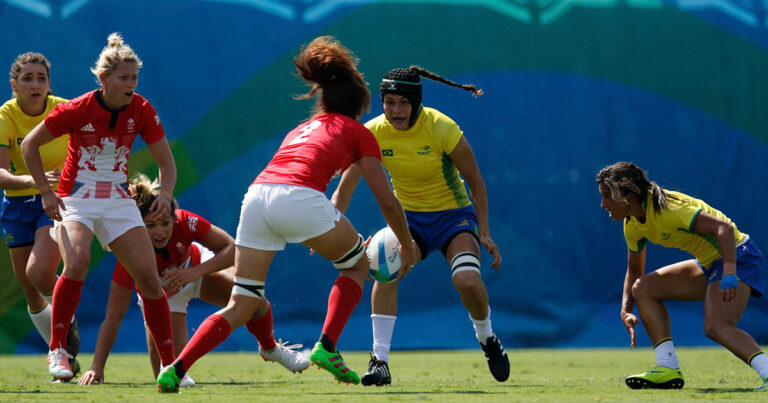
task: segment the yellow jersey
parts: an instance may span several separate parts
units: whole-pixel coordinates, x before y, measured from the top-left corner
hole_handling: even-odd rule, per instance
[[[35,127],[53,110],[55,106],[68,100],[48,94],[46,98],[46,108],[42,114],[35,116],[30,116],[23,112],[16,98],[11,99],[0,107],[0,147],[5,147],[9,149],[10,159],[10,172],[20,175],[29,175],[28,170],[23,159],[20,147],[25,136]],[[45,172],[58,168],[62,170],[66,159],[69,136],[65,135],[55,139],[51,142],[42,146],[40,151]],[[27,188],[25,189],[5,189],[5,195],[10,196],[26,196],[40,194],[37,188]]]
[[[675,191],[666,191],[668,195],[669,208],[657,212],[653,206],[650,191],[645,202],[646,212],[645,222],[641,223],[634,217],[624,220],[624,234],[629,251],[638,252],[642,251],[647,241],[663,246],[677,248],[690,253],[696,258],[703,267],[707,268],[722,256],[715,235],[697,233],[693,231],[693,222],[700,212],[704,211],[732,225],[734,229],[736,245],[745,240],[746,235],[740,232],[732,221],[720,211],[713,208],[703,201]]]
[[[432,108],[423,107],[419,117],[413,126],[407,130],[397,130],[387,120],[383,114],[367,122],[365,126],[373,133],[379,144],[382,154],[382,162],[390,175],[395,194],[402,204],[405,210],[421,212],[445,211],[467,206],[471,204],[464,182],[454,164],[448,156],[455,148],[463,134],[458,125],[447,116]]]

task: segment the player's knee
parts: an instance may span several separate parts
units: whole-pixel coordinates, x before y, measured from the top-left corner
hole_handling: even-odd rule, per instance
[[[73,254],[67,257],[65,264],[64,271],[75,274],[80,274],[87,273],[90,263],[90,255],[83,253],[81,254]]]
[[[362,265],[365,261],[361,262],[361,258],[365,255],[365,248],[362,235],[358,233],[358,239],[354,246],[348,251],[339,259],[334,261],[333,263],[336,268],[340,270],[349,269],[354,267],[359,263]],[[357,266],[359,268],[364,268],[361,266]]]
[[[265,283],[261,281],[249,279],[242,277],[235,276],[232,291],[233,296],[240,295],[261,300],[265,294]]]
[[[646,276],[642,276],[637,279],[634,283],[632,287],[632,294],[635,300],[641,300],[646,298],[650,296],[651,286],[650,288],[649,282]]]
[[[723,331],[726,327],[724,323],[713,321],[705,321],[705,335],[710,339],[714,341],[719,342],[721,338]]]

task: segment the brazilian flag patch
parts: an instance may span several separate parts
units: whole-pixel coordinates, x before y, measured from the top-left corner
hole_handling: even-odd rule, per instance
[[[382,156],[392,157],[394,154],[392,149],[383,149],[382,152]]]

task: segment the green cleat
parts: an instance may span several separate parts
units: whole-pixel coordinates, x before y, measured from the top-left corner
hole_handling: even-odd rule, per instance
[[[331,373],[338,382],[357,384],[361,381],[359,377],[355,372],[355,371],[348,367],[338,352],[331,353],[324,349],[321,342],[317,342],[314,347],[310,355],[310,361],[319,367],[318,369],[322,368]]]
[[[768,377],[764,377],[760,379],[763,381],[763,385],[755,389],[755,391],[766,392],[768,392]]]
[[[178,393],[179,391],[180,380],[177,375],[174,366],[170,365],[168,367],[164,368],[158,376],[157,380],[157,384],[158,392],[163,393]]]
[[[632,389],[681,389],[684,385],[684,378],[682,372],[678,369],[674,369],[661,366],[656,366],[644,373],[630,376],[625,379],[626,385]]]

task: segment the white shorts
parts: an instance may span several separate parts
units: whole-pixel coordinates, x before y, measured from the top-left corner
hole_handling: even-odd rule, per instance
[[[187,284],[171,297],[168,298],[168,301],[170,312],[187,313],[187,309],[189,302],[194,298],[199,298],[203,276],[192,282]],[[206,261],[213,257],[214,253],[197,242],[192,242],[201,250],[201,263]],[[138,299],[137,304],[143,309],[143,304],[141,296],[137,293]],[[187,268],[179,268],[182,270]]]
[[[54,221],[54,225],[50,232],[51,237],[56,241],[56,228],[65,222],[78,222],[88,227],[100,242],[103,249],[109,251],[109,244],[132,228],[143,227],[144,223],[136,203],[133,199],[85,199],[73,197],[64,197],[62,200],[67,210],[59,209],[63,221]]]
[[[299,243],[323,234],[333,229],[341,218],[341,214],[324,194],[316,190],[302,186],[279,184],[255,184],[250,187],[243,200],[236,237],[236,245],[262,250],[283,250],[287,242]]]

